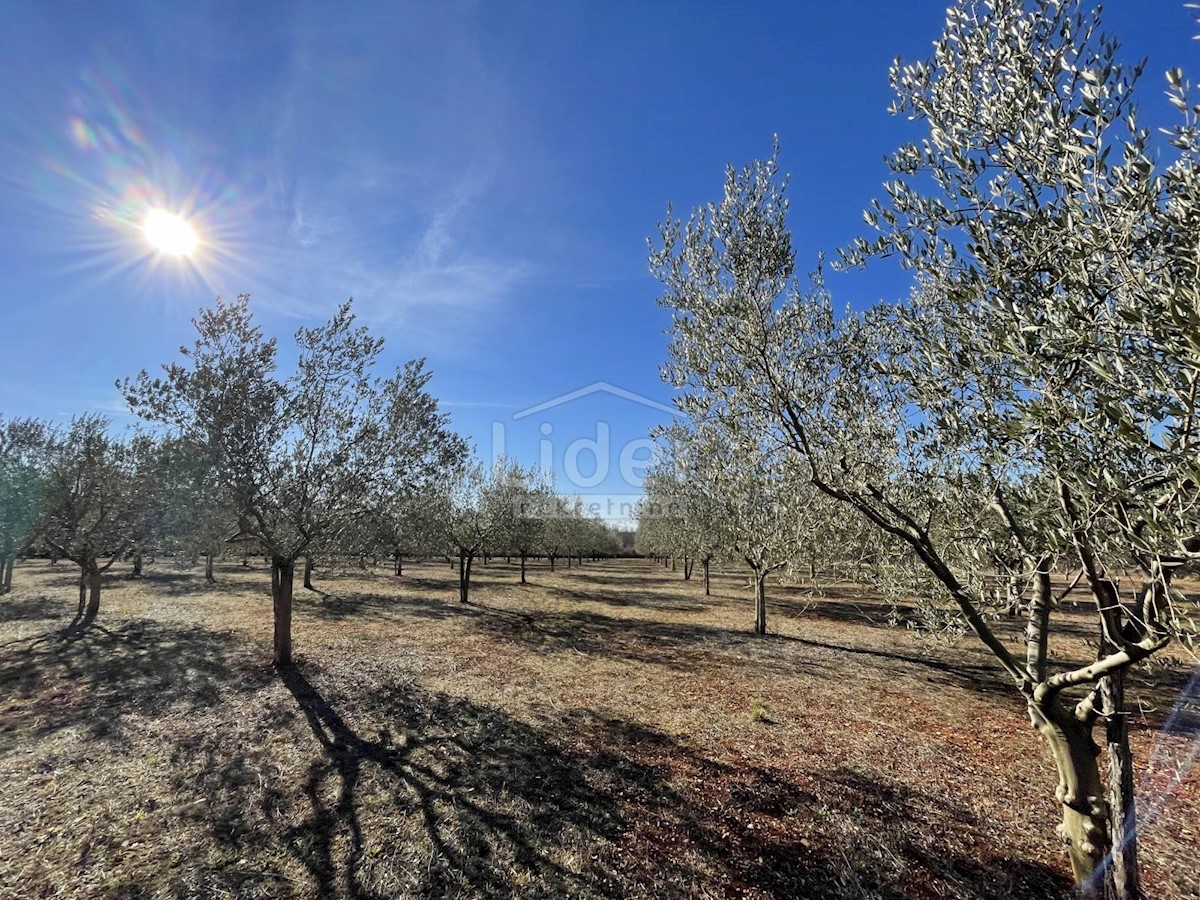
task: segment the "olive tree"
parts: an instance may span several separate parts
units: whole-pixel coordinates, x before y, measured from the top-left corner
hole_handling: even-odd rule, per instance
[[[814,487],[851,508],[904,547],[1011,678],[1058,766],[1062,827],[1075,877],[1083,885],[1102,877],[1122,896],[1137,895],[1131,785],[1120,695],[1122,674],[1186,627],[1168,572],[1195,552],[1195,307],[1194,157],[1187,156],[1165,173],[1157,172],[1131,100],[1139,72],[1119,65],[1115,41],[1100,34],[1097,17],[1077,2],[964,2],[953,5],[931,60],[892,68],[897,111],[925,123],[929,137],[903,146],[889,161],[897,177],[886,185],[888,197],[865,215],[882,233],[845,251],[848,265],[891,253],[916,272],[910,300],[860,316],[837,316],[819,277],[807,291],[796,286],[785,191],[775,158],[728,174],[724,201],[699,210],[686,224],[669,218],[651,261],[676,312],[670,376],[704,408],[719,398],[744,417],[755,417],[809,466]],[[1080,565],[1097,609],[1100,656],[1082,665],[1052,666],[1046,646],[1055,625],[1050,573],[1063,558]],[[1020,652],[1000,639],[988,621],[989,598],[970,572],[998,552],[1017,558],[1029,584],[1026,638]],[[1114,573],[1132,556],[1147,571],[1146,582],[1122,599]],[[1114,783],[1102,784],[1092,732],[1104,717]]]
[[[75,417],[66,430],[49,432],[46,445],[44,488],[40,514],[36,527],[38,537],[59,557],[75,562],[80,568],[78,624],[91,624],[99,612],[102,574],[135,545],[154,510],[142,487],[153,464],[153,444],[143,436],[128,441],[109,434],[109,420],[96,414]]]
[[[578,524],[582,517],[582,502],[581,498],[556,495],[551,498],[542,537],[542,547],[548,558],[550,571],[555,571],[557,559],[566,554],[570,566],[570,555],[575,544]]]
[[[193,321],[199,335],[191,348],[183,348],[183,361],[166,365],[160,378],[143,373],[120,384],[132,410],[145,418],[167,424],[204,449],[216,463],[219,481],[236,516],[239,537],[254,542],[271,558],[275,664],[286,667],[292,660],[291,618],[295,561],[317,545],[333,545],[356,528],[405,459],[403,450],[422,437],[434,442],[442,434],[435,403],[428,402],[423,361],[410,361],[386,379],[373,374],[384,343],[355,322],[349,301],[324,325],[295,332],[298,357],[294,373],[285,379],[276,374],[277,346],[253,321],[246,294],[232,302],[218,301]]]
[[[495,527],[492,539],[494,546],[516,554],[520,563],[520,584],[527,584],[526,571],[528,557],[540,550],[547,525],[547,516],[552,507],[553,493],[546,478],[539,475],[536,469],[523,467],[514,461],[498,460],[484,499]]]
[[[29,540],[38,517],[43,491],[42,458],[48,431],[44,423],[34,419],[5,419],[0,416],[0,595],[11,591],[15,558]]]
[[[819,526],[805,467],[798,458],[758,439],[758,432],[741,430],[734,416],[701,423],[690,437],[687,452],[706,505],[711,504],[722,524],[721,539],[732,557],[745,563],[751,573],[755,610],[755,635],[767,634],[766,582],[770,575],[796,563]]]
[[[157,500],[159,507],[159,539],[165,551],[196,561],[201,556],[204,560],[205,580],[211,583],[215,581],[214,562],[226,549],[228,539],[235,533],[237,518],[222,488],[214,461],[199,447],[184,439],[165,437],[160,441],[156,469]]]
[[[701,563],[705,595],[711,595],[711,563],[717,556],[730,553],[731,548],[729,525],[717,486],[709,480],[711,466],[701,450],[703,444],[687,426],[678,423],[660,432],[662,454],[647,472],[644,487],[649,501],[642,515],[660,541],[671,548],[670,554],[684,557],[684,579],[689,581],[696,561]]]
[[[500,523],[494,515],[495,509],[488,501],[488,494],[493,489],[496,472],[488,473],[478,461],[471,460],[463,463],[441,487],[439,498],[439,531],[443,541],[458,558],[459,600],[464,604],[469,602],[470,582],[474,560],[484,549],[497,533]]]

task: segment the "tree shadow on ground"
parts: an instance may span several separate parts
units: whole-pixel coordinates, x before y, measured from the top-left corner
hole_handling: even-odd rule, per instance
[[[215,572],[215,581],[209,582],[205,579],[203,567],[194,572],[162,571],[151,571],[145,573],[134,582],[143,585],[148,592],[166,597],[177,597],[213,593],[229,595],[253,592],[257,589],[269,597],[271,586],[269,570],[258,572],[255,580],[233,580],[219,570]],[[229,568],[229,573],[250,573],[254,570]]]
[[[938,674],[929,679],[960,686],[969,686],[983,693],[994,693],[1015,697],[1012,682],[998,665],[989,661],[978,664],[959,659],[952,662],[932,655],[917,656],[873,648],[847,646],[798,637],[789,637],[785,639],[809,647],[858,656],[868,656],[885,662],[873,664],[882,672],[895,671],[905,668],[923,668]]]
[[[902,666],[934,673],[933,678],[988,693],[1011,693],[1011,686],[997,666],[963,660],[838,645],[786,635],[755,636],[751,633],[695,623],[668,622],[612,616],[582,609],[565,612],[546,611],[535,614],[495,607],[477,601],[467,604],[414,595],[388,600],[370,595],[346,596],[337,607],[316,607],[311,613],[319,618],[338,619],[373,614],[457,623],[478,632],[503,639],[538,653],[579,653],[691,671],[699,665],[740,667],[753,663],[759,672],[780,674],[817,673],[828,668],[819,657],[796,652],[799,646],[831,653],[870,656]]]
[[[60,602],[39,596],[24,596],[8,595],[0,599],[0,623],[20,621],[48,621],[64,618],[66,614]]]
[[[262,724],[298,756],[292,779],[272,776],[283,761],[248,747],[237,735],[201,731],[179,747],[173,760],[173,784],[182,795],[203,797],[203,809],[221,858],[238,859],[240,867],[194,867],[174,888],[180,897],[192,892],[364,898],[407,897],[656,897],[717,896],[859,898],[952,895],[965,898],[1061,897],[1062,875],[1046,867],[989,852],[978,822],[944,800],[842,769],[801,785],[790,773],[754,764],[730,765],[662,732],[628,721],[579,711],[522,721],[489,706],[406,683],[367,686],[327,676],[310,660],[280,674],[292,704],[275,705]],[[979,859],[961,857],[941,837],[948,822],[978,837]],[[936,826],[912,835],[913,822]]]
[[[707,601],[711,598],[695,599],[681,598],[645,590],[637,590],[615,585],[608,579],[593,579],[589,576],[575,576],[580,579],[598,583],[595,588],[573,588],[557,584],[547,585],[547,589],[568,600],[590,603],[616,608],[638,607],[655,610],[674,612],[702,612],[715,604]]]
[[[177,707],[193,709],[219,704],[227,690],[253,690],[271,680],[271,669],[235,641],[233,636],[194,626],[173,625],[150,620],[126,620],[113,629],[98,624],[82,630],[70,628],[48,632],[26,645],[7,650],[0,658],[0,694],[6,705],[0,729],[0,749],[5,749],[22,735],[38,736],[75,726],[84,726],[91,737],[120,742],[128,715],[157,716]]]

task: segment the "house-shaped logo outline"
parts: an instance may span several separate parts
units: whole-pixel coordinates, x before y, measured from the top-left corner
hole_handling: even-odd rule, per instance
[[[683,413],[673,407],[616,386],[604,381],[597,381],[575,390],[514,413],[512,419],[517,420],[567,404],[596,393],[605,393],[646,406],[677,417],[683,417]]]

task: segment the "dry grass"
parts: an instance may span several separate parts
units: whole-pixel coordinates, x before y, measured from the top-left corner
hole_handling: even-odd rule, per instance
[[[859,589],[842,586],[811,602],[797,590],[774,589],[770,638],[753,638],[750,594],[735,575],[714,578],[715,596],[646,561],[614,561],[553,573],[535,567],[525,588],[503,563],[479,568],[473,605],[457,604],[453,573],[444,563],[407,566],[405,575],[317,576],[323,594],[297,590],[297,668],[281,677],[270,668],[269,574],[263,569],[220,568],[220,585],[208,588],[199,574],[152,565],[143,580],[108,579],[98,628],[64,637],[74,602],[74,573],[39,562],[18,568],[15,592],[0,602],[0,897],[247,897],[636,896],[1034,898],[1064,895],[1067,868],[1054,839],[1053,770],[1010,688],[973,644],[933,649],[906,632],[883,627],[884,608]],[[1141,839],[1150,897],[1200,896],[1200,776],[1187,757],[1196,752],[1200,712],[1168,709],[1187,679],[1177,670],[1136,719],[1135,745],[1147,822]],[[1077,642],[1055,647],[1059,655],[1083,658],[1090,619],[1080,613]]]

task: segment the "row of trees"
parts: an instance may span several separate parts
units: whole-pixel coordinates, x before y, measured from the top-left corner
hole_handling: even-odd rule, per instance
[[[887,161],[893,176],[864,218],[877,233],[840,251],[838,266],[849,269],[883,257],[898,259],[915,276],[907,300],[838,314],[820,273],[800,281],[788,227],[789,203],[776,156],[727,173],[724,196],[683,220],[669,215],[649,258],[674,317],[666,378],[683,391],[681,405],[694,423],[685,438],[674,439],[656,493],[685,496],[689,535],[725,522],[717,541],[759,572],[803,553],[814,520],[835,536],[851,515],[892,558],[887,571],[936,615],[961,623],[991,652],[1044,738],[1058,770],[1063,836],[1077,881],[1124,898],[1139,895],[1132,781],[1124,692],[1127,673],[1178,638],[1190,643],[1197,629],[1172,579],[1200,554],[1198,388],[1200,368],[1200,111],[1180,70],[1167,72],[1167,90],[1181,120],[1164,125],[1163,162],[1133,102],[1142,68],[1120,62],[1117,41],[1101,32],[1097,7],[1077,0],[958,0],[929,60],[892,66],[893,113],[917,121],[925,136],[901,146]],[[1092,660],[1065,665],[1050,656],[1050,638],[1062,624],[1050,581],[1061,570],[1074,570],[1095,604],[1097,653]],[[1016,597],[1027,621],[1019,648],[998,637],[993,616]],[[984,576],[999,566],[1014,589],[1000,599]],[[1094,735],[1103,728],[1109,781],[1103,782]],[[690,552],[704,560],[712,548],[695,542]],[[689,544],[676,532],[672,552]]]
[[[489,470],[476,463],[427,388],[429,377],[422,360],[407,363],[386,378],[374,375],[383,342],[355,324],[349,302],[324,326],[298,330],[296,371],[284,378],[277,373],[277,346],[253,321],[246,295],[233,302],[219,301],[194,319],[198,338],[157,378],[144,372],[119,384],[132,410],[156,427],[127,438],[114,434],[105,417],[81,415],[63,430],[35,420],[0,420],[0,586],[10,587],[14,557],[34,552],[74,562],[80,569],[80,621],[90,623],[99,611],[102,574],[120,560],[132,556],[134,575],[140,574],[142,552],[152,551],[205,559],[206,578],[213,580],[213,559],[228,552],[268,557],[271,565],[275,663],[290,664],[293,586],[297,561],[305,559],[304,584],[309,587],[315,559],[391,557],[399,575],[404,554],[458,556],[461,601],[468,602],[472,562],[482,552],[510,554],[520,558],[523,584],[527,557],[538,554],[556,559],[613,554],[619,550],[618,538],[600,519],[586,515],[582,502],[557,496],[544,476],[502,460]]]
[[[637,548],[643,555],[681,560],[684,580],[690,580],[697,562],[701,567],[705,595],[711,594],[710,575],[713,561],[732,561],[749,569],[755,600],[755,634],[767,633],[766,587],[772,572],[794,579],[803,576],[814,582],[818,565],[827,573],[854,574],[872,554],[872,534],[855,521],[836,521],[837,509],[812,485],[806,468],[793,456],[754,433],[735,431],[711,423],[699,428],[677,424],[661,431],[658,457],[647,471],[643,486],[645,496],[638,508]]]

